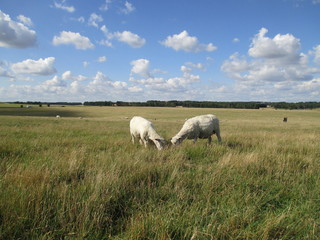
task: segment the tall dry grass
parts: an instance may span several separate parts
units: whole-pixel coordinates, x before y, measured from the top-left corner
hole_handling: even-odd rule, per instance
[[[0,116],[0,239],[320,239],[320,187],[320,143],[319,111],[298,111],[207,109],[145,108],[90,108],[68,108],[72,117],[57,119],[41,113],[26,117],[20,113],[13,116]],[[159,133],[168,139],[178,132],[185,118],[204,113],[214,113],[220,118],[223,142],[219,145],[216,140],[208,147],[204,139],[195,144],[188,140],[178,147],[158,151],[153,147],[146,148],[131,144],[128,127],[129,119],[135,115],[142,115],[153,121]],[[281,122],[284,116],[288,117],[288,123]],[[77,112],[76,118],[71,112]]]

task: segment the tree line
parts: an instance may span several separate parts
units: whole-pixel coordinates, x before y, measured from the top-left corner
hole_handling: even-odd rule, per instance
[[[311,109],[320,108],[320,102],[299,102],[295,103],[279,102],[228,102],[206,101],[182,101],[174,100],[168,101],[151,100],[144,102],[132,102],[118,101],[114,102],[112,101],[96,101],[92,102],[88,101],[82,105],[89,106],[133,106],[156,107],[182,107],[205,108],[224,108],[247,109],[253,109],[266,108],[268,107],[278,109]]]
[[[19,104],[36,105],[49,105],[47,106],[54,105],[82,105],[82,102],[48,102],[32,101],[25,101],[27,102],[21,101],[16,101],[14,102],[9,102],[7,103]]]

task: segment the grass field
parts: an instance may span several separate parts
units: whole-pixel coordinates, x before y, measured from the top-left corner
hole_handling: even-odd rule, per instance
[[[320,239],[320,110],[303,111],[210,109],[111,107],[84,107],[80,106],[19,108],[0,107],[0,239],[230,239]],[[214,113],[220,120],[222,143],[218,144],[214,136],[212,146],[207,146],[206,140],[200,140],[195,144],[187,140],[177,147],[169,147],[159,152],[153,145],[148,148],[132,144],[129,132],[129,119],[135,115],[140,115],[152,121],[159,134],[168,140],[179,131],[186,118],[207,113]],[[282,122],[284,116],[289,118],[287,123]],[[56,119],[58,113],[62,118]]]

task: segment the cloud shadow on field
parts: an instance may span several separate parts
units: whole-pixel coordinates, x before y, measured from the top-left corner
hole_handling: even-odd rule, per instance
[[[79,111],[75,111],[74,109],[70,109],[61,107],[52,107],[48,108],[42,107],[44,108],[38,107],[28,108],[10,107],[6,107],[4,108],[0,108],[0,116],[24,116],[45,117],[55,117],[58,115],[62,117],[80,117],[84,115]]]

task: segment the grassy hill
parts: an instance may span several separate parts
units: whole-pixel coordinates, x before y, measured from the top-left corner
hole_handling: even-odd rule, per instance
[[[77,107],[69,106],[44,108],[0,108],[0,239],[320,239],[320,111],[254,110],[127,107]],[[159,134],[168,140],[179,131],[186,118],[207,113],[214,113],[221,120],[222,143],[218,144],[214,136],[212,146],[207,146],[205,139],[194,144],[187,140],[177,147],[169,147],[159,152],[152,145],[148,148],[132,143],[129,132],[129,119],[137,114],[151,120]],[[289,118],[287,123],[282,122],[284,116]]]

